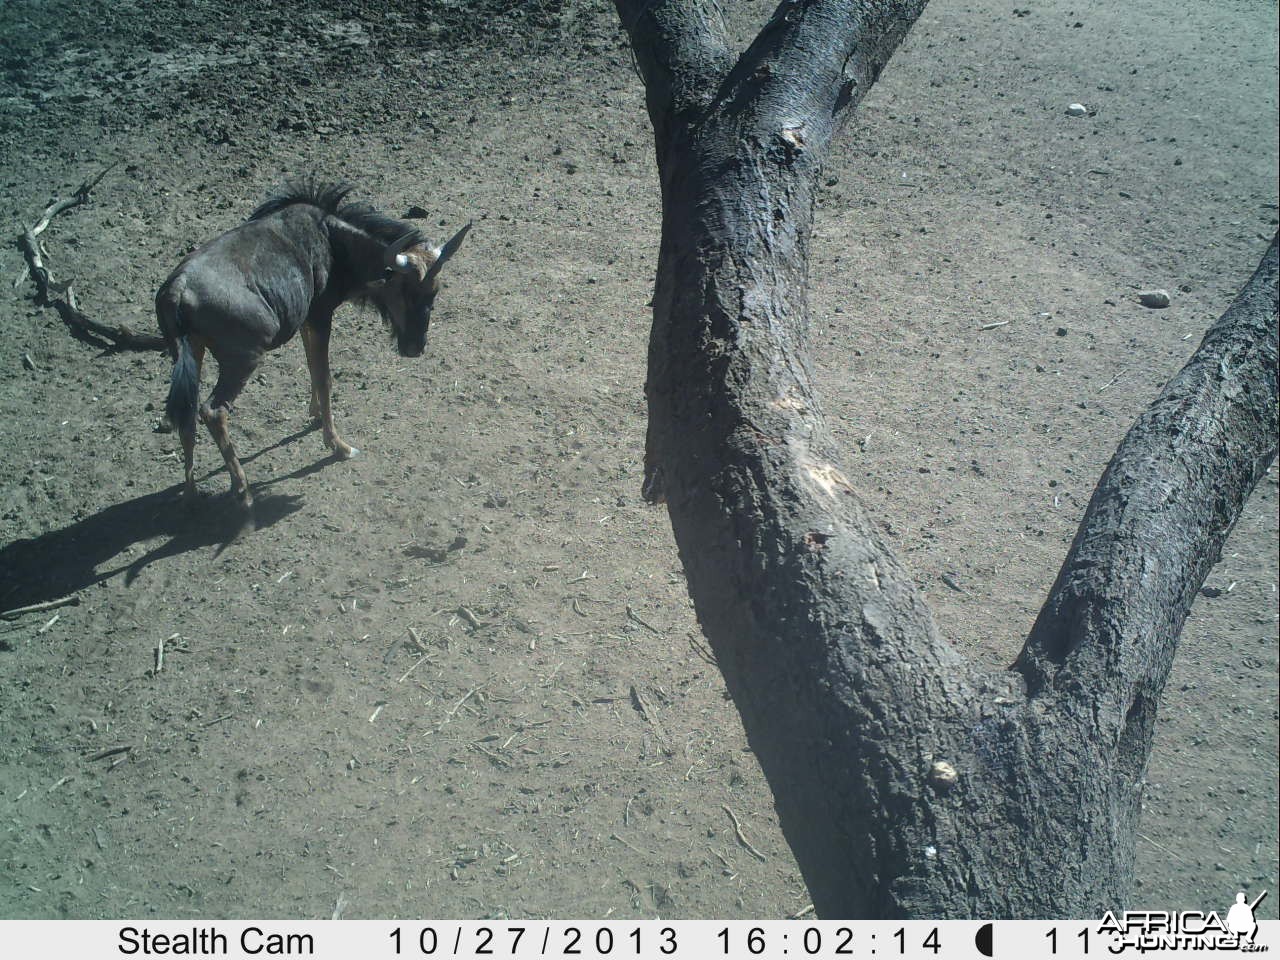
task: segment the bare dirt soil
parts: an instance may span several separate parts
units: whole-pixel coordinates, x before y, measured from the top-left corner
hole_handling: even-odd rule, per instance
[[[91,202],[57,218],[45,235],[49,264],[95,319],[154,330],[153,291],[187,250],[237,223],[276,184],[306,170],[358,183],[360,196],[396,216],[419,204],[433,236],[477,221],[446,279],[424,359],[399,359],[375,316],[344,311],[334,336],[337,425],[363,455],[335,463],[307,422],[308,377],[297,343],[272,354],[241,398],[232,428],[258,501],[259,530],[237,540],[220,459],[206,436],[196,448],[203,501],[191,515],[175,499],[181,471],[176,435],[154,432],[170,370],[161,354],[114,353],[72,338],[54,313],[36,306],[16,248],[0,250],[0,611],[76,593],[81,603],[0,624],[0,917],[329,917],[341,900],[347,917],[784,917],[810,902],[717,669],[704,656],[664,514],[639,502],[647,309],[658,237],[657,191],[641,88],[610,10],[600,1],[288,0],[264,6],[220,0],[10,0],[0,7],[0,209],[9,237],[112,161]],[[992,667],[1010,663],[1055,573],[1094,484],[1119,439],[1251,274],[1277,225],[1277,11],[1269,1],[935,0],[857,114],[825,177],[813,257],[814,351],[830,416],[867,501],[926,589],[945,634]],[[1277,916],[1277,485],[1274,471],[1257,489],[1191,616],[1163,705],[1138,852],[1141,906],[1226,909],[1238,889],[1271,890],[1258,915]],[[744,38],[770,5],[729,3]],[[1169,309],[1140,307],[1137,290],[1169,289]],[[729,810],[761,858],[738,843]]]

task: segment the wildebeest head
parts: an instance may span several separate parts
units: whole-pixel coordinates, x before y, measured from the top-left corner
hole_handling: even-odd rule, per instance
[[[400,354],[406,357],[419,357],[423,352],[435,298],[440,288],[440,271],[457,250],[471,227],[469,222],[441,247],[434,247],[422,241],[416,231],[407,234],[388,246],[384,255],[385,279],[371,299],[390,325]]]

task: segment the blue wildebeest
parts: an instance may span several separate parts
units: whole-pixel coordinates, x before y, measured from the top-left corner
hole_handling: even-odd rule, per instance
[[[267,351],[280,347],[301,330],[312,385],[310,415],[322,423],[324,442],[343,460],[359,453],[336,434],[331,411],[331,377],[328,354],[332,316],[338,305],[354,301],[374,306],[390,326],[401,356],[422,355],[441,269],[460,246],[471,224],[467,224],[442,247],[431,246],[412,225],[383,215],[367,205],[345,202],[351,185],[308,180],[290,184],[255,209],[246,222],[188,254],[160,288],[155,299],[159,325],[175,363],[165,411],[181,438],[185,463],[185,494],[194,497],[193,460],[197,417],[206,425],[225,459],[234,492],[248,511],[253,498],[227,431],[230,408]],[[218,361],[218,378],[207,403],[197,405],[201,366],[206,348]]]

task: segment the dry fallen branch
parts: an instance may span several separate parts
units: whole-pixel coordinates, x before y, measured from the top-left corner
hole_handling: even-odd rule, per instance
[[[77,605],[81,602],[79,595],[71,595],[57,599],[33,604],[16,608],[0,613],[0,619],[11,620],[28,613],[41,612],[69,605]]]
[[[493,761],[503,767],[510,768],[512,765],[510,761],[479,743],[473,743],[471,746],[488,757]]]
[[[626,614],[629,620],[647,629],[660,638],[663,638],[663,633],[655,627],[640,617],[634,610],[632,606],[628,604],[626,607]]]
[[[1181,864],[1187,865],[1187,861],[1180,857],[1167,847],[1159,843],[1140,831],[1136,835],[1146,841]]]
[[[411,626],[407,628],[409,636],[409,643],[420,653],[424,654],[428,653],[428,649],[421,639],[417,631]]]
[[[641,856],[648,856],[648,854],[623,838],[616,833],[611,833],[610,838],[622,844]]]
[[[446,712],[446,722],[453,717],[462,706],[473,696],[488,686],[496,677],[491,675],[487,680],[480,684],[471,688],[463,696],[450,710]]]
[[[403,683],[421,664],[430,660],[430,656],[425,654],[416,661],[398,678],[397,683]]]
[[[674,756],[675,752],[663,726],[656,713],[648,703],[637,686],[633,684],[630,689],[633,704],[643,719],[652,726],[660,749],[668,757]]]
[[[87,761],[92,762],[121,754],[130,752],[133,748],[133,744],[122,744],[101,750],[88,757]]]
[[[485,623],[479,619],[475,613],[465,606],[458,606],[457,613],[471,625],[473,629],[479,629],[485,626]]]
[[[766,862],[767,858],[748,841],[743,833],[741,825],[737,817],[733,811],[729,806],[722,804],[722,808],[728,815],[732,821],[736,837],[739,843],[751,854],[761,862]]]
[[[38,238],[57,215],[87,202],[93,189],[116,164],[111,164],[93,178],[82,183],[71,198],[56,200],[46,208],[39,220],[20,235],[18,241],[27,263],[27,270],[18,280],[29,274],[37,286],[37,305],[53,307],[76,336],[107,345],[115,349],[148,350],[161,350],[165,348],[164,339],[155,335],[135,333],[123,324],[112,327],[91,319],[79,309],[70,281],[56,282],[44,261]]]
[[[124,323],[112,327],[93,320],[79,309],[73,287],[67,282],[64,295],[48,303],[56,309],[66,325],[75,333],[91,340],[104,341],[114,349],[145,350],[165,350],[165,344],[161,336],[150,334],[137,334]]]
[[[91,192],[110,170],[117,165],[113,163],[101,171],[94,179],[83,182],[70,199],[56,200],[46,208],[40,220],[23,233],[24,241],[29,239],[31,247],[36,248],[35,240],[50,224],[53,218],[67,210],[87,202]],[[37,275],[37,284],[41,281]],[[24,277],[20,276],[18,282]]]
[[[165,639],[160,639],[154,650],[154,665],[153,674],[157,675],[163,670]],[[176,634],[167,639],[172,639],[178,635]]]
[[[700,643],[691,632],[687,636],[691,647],[698,656],[704,661],[710,665],[718,668],[718,662],[712,652],[704,645]]]

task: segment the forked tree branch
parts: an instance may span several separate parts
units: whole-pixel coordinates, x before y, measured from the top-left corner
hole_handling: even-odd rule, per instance
[[[1016,670],[980,675],[939,636],[923,598],[875,529],[841,467],[814,393],[806,349],[808,250],[816,175],[848,106],[862,96],[924,5],[918,0],[786,0],[737,65],[727,69],[714,5],[615,0],[648,83],[663,195],[663,217],[646,388],[649,405],[645,496],[666,503],[695,606],[775,797],[781,822],[822,917],[1090,916],[1122,904],[1131,879],[1136,823],[1156,701],[1186,608],[1275,445],[1274,255],[1236,308],[1130,437],[1150,458],[1132,470],[1127,453],[1104,482],[1062,579]],[[1184,552],[1168,558],[1143,551],[1153,535],[1182,540]],[[1100,566],[1122,582],[1103,590],[1080,573]],[[1180,505],[1205,496],[1209,508],[1161,512],[1169,492]],[[1239,474],[1215,482],[1214,469]]]
[[[731,112],[749,105],[766,137],[784,129],[792,131],[795,145],[823,149],[855,105],[861,100],[925,7],[927,0],[783,0],[750,46],[735,61],[727,45],[725,24],[718,0],[614,0],[619,16],[629,35],[646,89],[648,111],[655,128],[659,155],[664,152],[672,123],[700,124],[719,111]]]
[[[665,143],[667,130],[674,116],[700,114],[732,65],[723,13],[717,0],[614,0],[619,17],[628,34],[646,92],[647,106],[659,145]]]
[[[1251,492],[1277,453],[1277,303],[1277,237],[1235,302],[1209,329],[1198,350],[1127,433],[1096,488],[1062,568],[1015,666],[1026,678],[1031,696],[1063,696],[1094,701],[1109,735],[1146,743],[1185,617]],[[1122,747],[1121,753],[1135,759],[1140,753]],[[1137,777],[1142,767],[1119,772]]]

